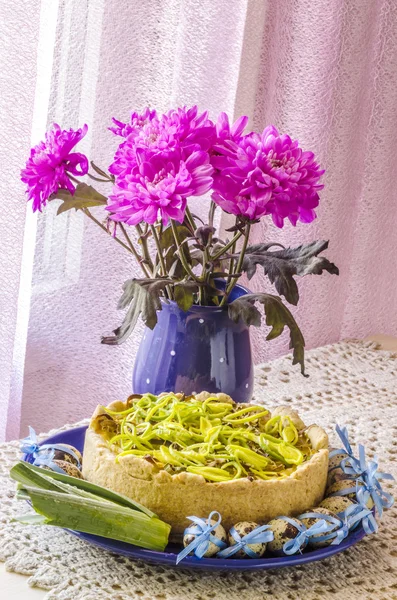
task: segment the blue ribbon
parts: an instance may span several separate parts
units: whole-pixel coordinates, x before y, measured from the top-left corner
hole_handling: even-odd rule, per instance
[[[53,471],[55,471],[62,474],[66,474],[64,470],[55,463],[53,462],[55,453],[55,449],[48,449],[46,453],[41,454],[36,457],[33,464],[36,466],[41,466],[41,467],[45,466],[49,467]]]
[[[286,541],[283,546],[283,552],[287,555],[292,555],[302,551],[302,547],[304,548],[307,542],[310,537],[330,530],[328,525],[324,519],[318,521],[308,528],[303,524],[285,516],[282,516],[277,518],[288,522],[300,531],[297,536],[293,539]]]
[[[212,511],[208,517],[208,519],[202,519],[195,516],[186,517],[195,524],[185,529],[184,535],[194,535],[195,539],[177,555],[176,565],[193,551],[196,557],[201,559],[207,551],[211,542],[221,549],[226,548],[226,543],[211,534],[221,523],[221,515],[216,511]],[[215,518],[215,522],[212,524],[210,523]]]
[[[335,429],[343,445],[343,448],[337,449],[332,450],[329,455],[329,459],[336,455],[341,453],[343,454],[347,454],[349,457],[354,458],[353,451],[349,441],[347,428],[345,426],[341,427],[337,424]]]
[[[257,527],[247,534],[241,537],[237,530],[233,527],[230,529],[229,533],[237,543],[217,553],[217,557],[224,558],[228,558],[236,554],[239,550],[243,550],[245,554],[251,558],[257,558],[260,556],[249,547],[250,544],[260,544],[269,542],[273,540],[274,536],[273,532],[268,525],[263,525]]]
[[[375,518],[372,511],[368,509],[365,505],[355,504],[350,506],[340,515],[344,522],[350,530],[355,527],[360,521],[366,534],[376,533],[378,530],[378,526]]]
[[[323,520],[328,522],[327,531],[331,532],[326,535],[321,536],[317,536],[315,541],[318,542],[328,541],[333,538],[331,545],[339,545],[347,536],[349,532],[349,528],[347,524],[343,520],[338,517],[333,517],[333,516],[321,513],[317,513],[314,511],[312,512],[308,512],[303,514],[298,517],[300,521],[301,520],[307,518],[315,518]]]
[[[356,485],[356,496],[358,501],[361,505],[365,506],[369,498],[371,497],[380,518],[382,516],[384,508],[392,508],[394,501],[393,495],[383,490],[379,480],[394,480],[394,477],[390,474],[378,471],[378,460],[375,455],[374,460],[366,462],[365,448],[362,444],[358,444],[358,457],[354,456],[348,437],[348,433],[346,427],[341,428],[337,425],[336,430],[341,440],[343,445],[348,457],[342,460],[340,465],[345,474],[352,476],[357,478]],[[331,496],[346,495],[353,491],[347,488]],[[335,450],[330,453],[330,457],[341,451],[342,450]],[[368,525],[368,520],[366,520],[367,528],[372,529],[374,525]]]
[[[29,436],[21,440],[20,445],[20,451],[25,454],[35,455],[40,447],[37,440],[37,436],[33,428],[29,426]]]
[[[32,427],[29,426],[29,436],[21,440],[20,447],[20,451],[25,454],[32,455],[36,459],[44,452],[45,456],[50,449],[59,450],[71,455],[75,460],[77,464],[77,468],[81,470],[81,464],[79,458],[73,450],[69,447],[63,444],[56,444],[48,445],[50,444],[39,445],[35,431]],[[37,465],[36,460],[33,464]],[[63,469],[60,472],[64,473]]]
[[[381,518],[382,516],[384,508],[391,508],[394,503],[394,499],[392,495],[384,490],[383,489],[379,481],[384,479],[389,480],[394,480],[394,478],[391,474],[380,472],[378,472],[378,460],[375,455],[374,460],[368,462],[367,468],[360,480],[362,484],[360,487],[357,482],[356,491],[357,498],[361,505],[366,505],[367,502],[370,496],[374,503],[376,511]]]

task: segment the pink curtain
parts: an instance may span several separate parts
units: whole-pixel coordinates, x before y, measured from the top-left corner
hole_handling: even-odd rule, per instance
[[[9,7],[8,20],[33,23],[26,36],[23,28],[11,28],[12,41],[6,51],[16,61],[14,47],[20,47],[17,69],[32,61],[23,95],[24,115],[37,114],[37,85],[46,99],[46,122],[57,121],[68,127],[88,123],[91,132],[82,149],[100,164],[109,164],[116,142],[106,128],[112,115],[126,118],[130,110],[150,105],[162,111],[176,104],[195,104],[208,109],[214,118],[221,109],[236,117],[247,113],[256,129],[272,123],[315,151],[327,170],[317,222],[277,231],[268,220],[255,227],[252,242],[273,239],[290,246],[317,238],[330,239],[329,257],[340,266],[340,278],[327,275],[300,280],[301,301],[293,311],[302,328],[308,347],[374,332],[397,334],[397,291],[395,270],[397,214],[394,176],[397,100],[397,3],[393,0],[281,0],[147,0],[132,3],[120,0],[57,0],[29,3],[29,11],[13,13],[15,4],[7,0],[1,4]],[[50,206],[23,240],[24,200],[17,178],[19,165],[29,148],[32,127],[46,129],[38,115],[32,126],[27,117],[20,124],[19,86],[13,84],[5,119],[11,126],[7,138],[19,140],[14,156],[10,201],[16,207],[1,217],[6,235],[6,249],[15,265],[6,269],[5,280],[14,292],[0,301],[4,322],[0,361],[0,436],[14,437],[25,432],[29,423],[41,431],[89,415],[96,404],[129,394],[132,365],[142,329],[120,348],[100,346],[100,334],[107,332],[121,319],[115,308],[122,281],[138,272],[128,255],[78,213],[55,218],[56,206]],[[268,360],[288,351],[288,336],[265,344],[266,328],[253,331],[256,362]],[[263,289],[265,283],[260,273],[248,284],[254,290]],[[206,211],[207,199],[194,200],[195,210]],[[9,145],[1,145],[1,159],[7,157]],[[5,56],[5,69],[12,73],[12,62]],[[12,378],[18,382],[16,400],[13,395]],[[36,238],[34,256],[27,250]],[[21,264],[29,276],[20,278]],[[36,62],[40,77],[34,81]],[[10,227],[18,241],[13,243]],[[29,256],[33,259],[29,275]]]

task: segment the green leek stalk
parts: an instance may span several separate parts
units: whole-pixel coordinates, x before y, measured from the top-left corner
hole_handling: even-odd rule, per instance
[[[40,469],[23,461],[11,468],[10,475],[19,485],[19,497],[29,499],[37,515],[30,514],[17,517],[14,520],[24,524],[45,524],[79,531],[125,542],[156,551],[163,551],[167,544],[171,527],[141,505],[121,495],[83,480]]]

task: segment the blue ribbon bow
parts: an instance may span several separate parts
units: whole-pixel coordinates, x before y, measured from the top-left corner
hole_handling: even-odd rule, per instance
[[[384,508],[391,508],[394,503],[393,495],[383,490],[379,480],[394,480],[394,477],[390,474],[378,471],[378,460],[375,455],[374,460],[369,461],[363,474],[359,479],[362,485],[356,484],[356,492],[357,498],[360,504],[365,505],[370,497],[371,497],[374,503],[376,511],[381,518],[382,516]]]
[[[195,524],[185,529],[184,535],[194,535],[195,539],[177,555],[176,564],[177,564],[192,552],[197,558],[201,559],[207,551],[211,542],[221,549],[226,548],[226,543],[211,534],[221,523],[221,515],[216,511],[212,511],[208,517],[208,519],[204,519],[193,516],[186,517]],[[215,518],[215,522],[212,524],[210,523]]]
[[[63,444],[47,444],[39,445],[35,430],[29,426],[29,436],[21,440],[20,447],[20,451],[25,454],[32,455],[35,460],[33,464],[35,465],[46,464],[42,462],[37,463],[37,459],[44,454],[44,458],[47,455],[49,450],[59,450],[71,455],[75,460],[77,464],[77,468],[81,470],[81,464],[79,458],[71,448]],[[58,472],[65,473],[61,468]],[[56,464],[53,466],[58,468],[53,470],[59,469]]]
[[[29,436],[21,440],[20,445],[20,451],[25,454],[35,455],[40,447],[37,440],[37,436],[34,429],[29,425]]]
[[[340,516],[349,529],[350,530],[360,522],[361,523],[366,534],[376,533],[378,530],[378,526],[375,518],[372,511],[368,509],[365,505],[355,504],[348,507]]]
[[[300,520],[307,518],[315,518],[323,520],[327,523],[327,529],[323,532],[327,534],[325,535],[316,537],[316,542],[328,541],[333,538],[331,545],[339,545],[347,536],[349,532],[349,528],[347,524],[343,520],[338,517],[333,517],[333,516],[321,513],[317,513],[314,511],[312,512],[308,512],[301,515],[297,518]]]
[[[221,558],[228,558],[236,554],[239,550],[243,550],[245,554],[251,558],[257,558],[260,556],[250,548],[249,545],[266,543],[271,541],[275,538],[273,532],[268,525],[263,525],[257,527],[247,534],[241,537],[237,530],[233,527],[230,529],[229,533],[237,543],[217,553],[217,556]]]
[[[302,547],[304,548],[309,537],[329,531],[329,526],[323,518],[308,528],[303,524],[285,516],[278,517],[278,518],[287,522],[294,526],[299,532],[296,537],[285,542],[283,546],[283,552],[287,555],[292,555],[302,551]]]
[[[343,448],[337,449],[332,450],[329,455],[330,458],[338,454],[347,454],[349,457],[354,458],[353,450],[349,441],[348,435],[348,431],[346,426],[340,427],[337,423],[335,429],[343,445]]]
[[[366,461],[365,447],[361,444],[358,444],[358,457],[354,456],[348,437],[347,427],[340,427],[337,425],[336,430],[341,440],[345,450],[335,450],[330,453],[330,457],[342,451],[347,453],[348,457],[342,460],[340,465],[345,474],[352,476],[356,478],[356,495],[358,502],[364,507],[371,496],[377,512],[382,518],[383,509],[393,507],[394,500],[393,496],[389,493],[383,490],[379,480],[394,480],[394,477],[390,474],[378,471],[378,460],[376,455],[372,461]],[[331,496],[352,494],[351,488],[347,488]],[[372,530],[373,525],[368,525],[368,519],[366,522],[367,526]]]
[[[66,474],[64,470],[55,463],[53,462],[55,453],[54,449],[49,449],[44,453],[39,454],[35,459],[33,464],[36,466],[42,466],[40,467],[47,466],[53,471],[57,472],[61,474]]]

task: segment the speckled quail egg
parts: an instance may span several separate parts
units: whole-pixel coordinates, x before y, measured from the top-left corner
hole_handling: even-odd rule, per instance
[[[291,523],[279,518],[275,518],[268,523],[269,528],[273,531],[274,539],[267,544],[267,550],[273,554],[279,556],[284,556],[283,546],[287,541],[295,539],[299,533],[299,529]],[[295,518],[291,518],[292,521],[298,525],[302,525],[301,521]],[[302,551],[307,544],[307,539],[301,547]]]
[[[302,518],[301,520],[308,529],[322,518],[321,515],[327,515],[335,518],[339,522],[333,526],[333,525],[327,521],[330,527],[329,531],[325,533],[320,533],[309,537],[308,541],[308,545],[313,548],[319,548],[327,546],[331,544],[334,538],[331,538],[327,540],[318,541],[322,536],[327,536],[334,531],[338,529],[342,525],[342,521],[336,514],[329,510],[321,507],[316,507],[305,512],[310,513],[317,513],[320,515],[317,517]]]
[[[329,469],[340,466],[341,461],[349,457],[349,455],[345,452],[341,452],[330,458],[329,459]],[[330,453],[334,450],[336,449],[330,447],[329,451]]]
[[[347,489],[351,489],[353,491],[350,493],[342,495],[354,501],[357,501],[356,494],[356,484],[358,483],[359,487],[363,486],[362,482],[356,482],[356,480],[342,480],[336,482],[329,487],[326,492],[326,496],[329,496],[335,494],[337,495],[340,492]],[[374,505],[372,498],[369,495],[366,505],[368,509],[372,509]]]
[[[330,497],[326,498],[320,503],[319,507],[327,509],[334,513],[338,516],[345,511],[348,507],[357,504],[345,496],[336,496],[334,497]]]
[[[59,467],[59,468],[63,470],[66,475],[77,478],[83,479],[82,473],[81,472],[77,467],[77,466],[69,462],[61,460],[55,460],[51,461]],[[52,467],[46,466],[41,467],[47,470],[54,470],[50,468]]]
[[[252,532],[252,531],[260,526],[259,524],[254,522],[243,521],[234,525],[234,528],[241,538]],[[253,543],[247,544],[247,548],[248,547],[259,557],[265,553],[267,545],[266,542],[261,543]],[[234,554],[233,553],[233,558],[250,558],[242,548]],[[228,540],[229,546],[233,546],[237,543],[229,531]]]
[[[201,528],[197,525],[192,524],[188,529],[192,531],[192,532],[196,531],[198,533],[186,533],[187,529],[185,531],[183,538],[183,544],[185,548],[197,537],[201,534]],[[225,530],[220,523],[212,532],[213,536],[226,544],[227,542],[227,535]],[[214,543],[210,541],[208,547],[203,557],[210,557],[215,555],[222,549]],[[211,522],[211,526],[217,521],[212,518]],[[209,520],[205,520],[206,522]]]
[[[82,464],[82,456],[80,452],[74,447],[68,444],[62,444],[63,449],[54,449],[54,460],[59,460],[63,461],[68,462],[77,466]],[[76,460],[75,455],[77,458]],[[73,452],[73,454],[70,453]]]
[[[349,475],[345,473],[341,467],[336,467],[328,471],[327,482],[327,488],[337,481],[346,480],[346,479],[351,480],[355,479],[359,476],[357,475]]]

